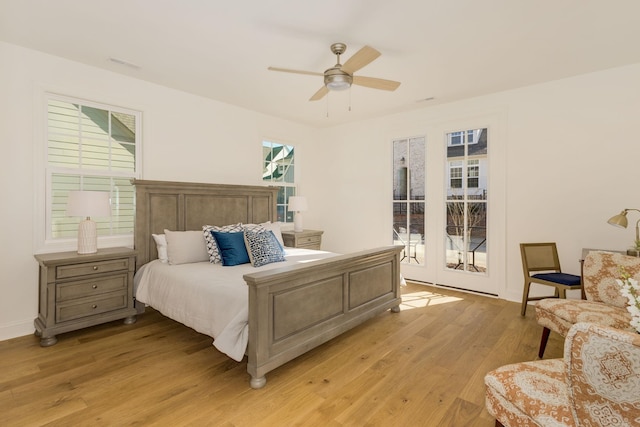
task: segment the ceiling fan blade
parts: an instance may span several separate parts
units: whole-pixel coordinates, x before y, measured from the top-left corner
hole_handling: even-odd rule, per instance
[[[326,86],[322,86],[309,100],[310,101],[316,101],[322,99],[328,92],[328,90]]]
[[[272,71],[285,72],[299,74],[311,75],[318,76],[324,76],[324,74],[323,73],[307,71],[297,70],[288,69],[284,68],[272,67],[268,67],[268,70]]]
[[[368,77],[360,76],[353,76],[353,84],[367,87],[377,89],[392,91],[396,90],[400,85],[402,83],[395,81],[377,78]]]
[[[342,65],[341,69],[347,73],[352,74],[370,63],[381,55],[381,53],[375,49],[369,46],[365,46],[362,48],[352,56]]]

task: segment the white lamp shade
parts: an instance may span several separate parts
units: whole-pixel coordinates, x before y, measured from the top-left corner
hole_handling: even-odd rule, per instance
[[[67,215],[71,216],[90,217],[107,217],[111,215],[111,209],[109,199],[109,193],[101,191],[70,191],[68,196],[67,209]]]
[[[294,212],[300,212],[307,211],[308,208],[307,201],[306,197],[300,196],[291,196],[288,200],[288,210]]]

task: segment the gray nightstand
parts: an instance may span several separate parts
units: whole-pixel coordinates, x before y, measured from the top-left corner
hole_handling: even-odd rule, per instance
[[[282,231],[282,235],[285,246],[290,247],[320,250],[321,248],[321,240],[323,231],[313,230],[304,230],[300,232],[295,232],[291,230],[289,231]]]
[[[75,252],[41,254],[35,256],[39,263],[39,315],[34,321],[37,336],[41,337],[40,346],[54,345],[58,340],[55,335],[119,319],[125,319],[126,325],[136,322],[133,294],[133,276],[135,269],[136,251],[128,248],[108,248],[99,250],[94,254],[79,255]]]

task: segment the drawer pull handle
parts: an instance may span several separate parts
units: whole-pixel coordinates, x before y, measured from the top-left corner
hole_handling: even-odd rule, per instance
[[[95,271],[98,270],[98,266],[93,266],[93,270]]]
[[[98,288],[97,284],[96,284],[92,285],[93,290],[94,289],[97,289]]]
[[[97,305],[93,304],[95,305],[92,305],[92,308],[95,309],[97,308]]]

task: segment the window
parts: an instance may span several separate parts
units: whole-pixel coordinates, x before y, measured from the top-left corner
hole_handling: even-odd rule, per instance
[[[425,137],[419,137],[415,138],[393,140],[393,200],[392,204],[393,212],[393,241],[395,245],[405,246],[400,260],[404,263],[425,264],[425,198],[426,194],[425,167]]]
[[[92,218],[97,224],[98,236],[133,235],[136,193],[130,179],[139,177],[138,159],[140,155],[139,127],[141,114],[137,112],[50,94],[47,97],[47,111],[46,196],[46,240],[74,238],[77,234],[78,225],[82,218],[68,217],[66,213],[67,200],[69,191],[78,190],[104,191],[110,193],[112,216],[104,218]]]
[[[450,184],[451,188],[462,188],[462,161],[451,161],[450,164]]]
[[[462,189],[463,181],[463,161],[456,160],[449,163],[450,188]],[[467,161],[467,188],[479,188],[479,176],[480,172],[479,167],[480,163],[478,159],[471,159]]]
[[[465,131],[452,132],[448,134],[448,146],[461,146],[466,143],[467,144],[473,144],[477,141],[474,137],[474,130],[469,130],[465,132]],[[466,142],[464,138],[466,132]]]
[[[277,209],[278,221],[292,223],[294,219],[293,213],[287,210],[289,197],[296,195],[295,177],[294,146],[268,141],[262,141],[263,153],[263,169],[262,176],[264,181],[279,188],[277,199]]]
[[[469,159],[467,162],[467,188],[479,188],[479,173],[480,175],[479,164],[480,164],[479,159]]]

